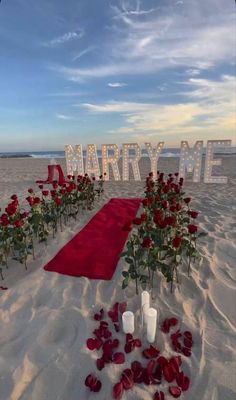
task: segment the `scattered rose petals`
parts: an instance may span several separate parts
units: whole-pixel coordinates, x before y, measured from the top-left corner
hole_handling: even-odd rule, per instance
[[[175,398],[176,398],[180,397],[181,393],[181,389],[179,387],[171,386],[173,387],[169,387],[169,393]]]
[[[113,388],[113,398],[116,400],[120,400],[122,397],[124,388],[123,390],[123,384],[120,382],[116,384],[115,385]]]
[[[0,286],[0,290],[8,290],[8,288],[6,287]]]
[[[98,359],[97,358],[96,363],[97,369],[100,371],[101,370],[105,367],[105,363],[103,357]]]
[[[172,367],[170,363],[169,363],[163,366],[163,373],[165,380],[169,383],[173,382],[175,378],[175,374]]]
[[[186,347],[185,346],[182,350],[182,352],[186,357],[190,357],[192,353],[191,354],[191,349],[190,349]]]

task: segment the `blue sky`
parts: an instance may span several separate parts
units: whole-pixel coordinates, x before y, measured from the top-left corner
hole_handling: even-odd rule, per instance
[[[181,140],[188,139],[191,144],[197,140],[216,139],[232,139],[235,145],[236,119],[235,115],[236,97],[235,71],[236,55],[236,30],[235,26],[236,8],[234,0],[69,0],[2,0],[0,4],[0,151],[63,150],[65,144],[110,143],[137,142],[141,144],[147,141],[154,143],[164,140],[166,146],[179,146]]]

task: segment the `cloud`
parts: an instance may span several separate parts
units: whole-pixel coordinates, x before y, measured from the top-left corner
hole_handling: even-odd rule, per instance
[[[197,69],[188,69],[187,71],[186,69],[186,74],[192,76],[196,76],[201,74],[201,70]]]
[[[82,38],[84,35],[84,31],[80,30],[81,31],[68,32],[49,41],[44,43],[44,46],[49,47],[56,47],[69,41]]]
[[[62,120],[66,120],[64,121],[69,120],[73,120],[74,118],[70,116],[62,114],[56,114],[56,118]]]
[[[72,61],[75,61],[83,56],[88,53],[89,53],[95,49],[95,47],[94,46],[90,46],[85,49],[81,51],[76,55],[73,57]]]
[[[114,88],[124,87],[128,85],[125,83],[119,82],[115,82],[113,83],[108,83],[107,87],[108,86]]]
[[[234,138],[236,125],[235,107],[236,101],[236,77],[223,75],[220,81],[191,78],[183,84],[190,86],[192,89],[182,93],[187,97],[181,103],[175,104],[159,104],[147,103],[125,102],[111,102],[103,104],[92,104],[88,103],[80,105],[90,112],[95,113],[117,113],[121,115],[124,121],[124,125],[117,129],[109,131],[112,133],[119,134],[129,133],[138,138],[144,135],[150,139],[158,134],[162,137],[171,137],[180,140],[187,137],[191,138],[208,139],[217,137],[228,138]]]
[[[209,0],[203,3],[196,0],[190,0],[184,4],[184,12],[182,7],[171,6],[168,1],[157,9],[141,10],[140,2],[136,2],[134,7],[129,6],[130,2],[123,1],[120,8],[112,6],[112,22],[109,28],[109,38],[103,46],[106,62],[99,63],[95,66],[91,64],[84,68],[70,68],[59,65],[54,68],[67,79],[77,82],[85,79],[148,74],[155,74],[164,69],[175,69],[181,67],[187,68],[194,75],[196,71],[212,68],[223,63],[229,63],[235,61],[235,31],[234,4],[227,4],[222,0]]]

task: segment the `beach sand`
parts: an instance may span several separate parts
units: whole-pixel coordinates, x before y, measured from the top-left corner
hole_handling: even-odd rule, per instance
[[[124,365],[107,365],[101,372],[97,371],[95,364],[96,352],[90,352],[86,347],[86,340],[91,336],[96,324],[91,318],[94,312],[103,307],[107,309],[117,301],[127,300],[129,309],[137,313],[139,309],[139,298],[134,295],[134,286],[122,291],[122,271],[126,266],[123,259],[119,262],[115,273],[111,281],[90,280],[84,277],[78,278],[61,275],[44,271],[43,267],[68,240],[72,238],[111,197],[138,197],[143,195],[144,182],[117,182],[111,181],[105,183],[105,192],[92,211],[87,211],[55,238],[50,238],[47,245],[38,245],[36,251],[37,261],[30,260],[27,271],[17,262],[11,262],[8,270],[4,272],[5,278],[1,285],[9,287],[7,291],[0,291],[0,400],[84,400],[89,399],[112,400],[112,386],[119,381],[120,371],[129,366],[132,360],[141,359],[139,348],[129,355],[129,361]],[[187,194],[193,197],[193,208],[200,211],[199,224],[201,229],[208,232],[208,236],[199,241],[199,249],[203,257],[202,265],[193,267],[190,279],[184,272],[180,274],[182,283],[180,287],[175,287],[173,295],[161,275],[155,283],[155,297],[152,304],[159,310],[159,323],[167,317],[176,316],[180,322],[181,329],[189,329],[193,334],[194,344],[192,357],[184,359],[184,370],[191,379],[191,387],[181,398],[188,400],[234,400],[236,396],[236,284],[236,217],[236,182],[235,159],[229,157],[222,157],[221,174],[229,177],[228,184],[222,185],[186,182],[185,187]],[[46,178],[48,159],[0,159],[0,206],[4,209],[12,193],[17,193],[22,201],[27,195],[27,188],[35,187],[34,180]],[[134,389],[124,393],[122,400],[151,400],[155,391],[163,388],[167,392],[167,383],[159,387],[139,385],[135,385]],[[96,394],[90,393],[84,385],[84,379],[90,373],[94,373],[101,379],[103,386],[101,391]],[[178,158],[159,158],[158,169],[165,172],[175,172],[178,168]],[[172,354],[167,338],[158,328],[156,343],[167,357]],[[142,179],[149,171],[148,159],[141,159]],[[117,336],[123,344],[123,335],[119,333]],[[64,159],[58,160],[65,169]],[[165,399],[172,399],[169,394]],[[138,328],[135,336],[139,335]]]

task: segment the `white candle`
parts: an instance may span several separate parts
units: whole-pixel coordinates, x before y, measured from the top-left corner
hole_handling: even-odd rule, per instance
[[[155,340],[156,331],[157,321],[157,310],[153,308],[149,308],[146,313],[147,327],[147,339],[149,343],[153,343]]]
[[[134,316],[133,312],[129,311],[127,311],[122,314],[122,321],[123,329],[124,333],[131,333],[131,335],[134,331]]]
[[[143,324],[143,323],[147,323],[146,317],[146,313],[147,311],[150,307],[150,296],[148,292],[147,291],[143,291],[141,294],[141,305],[142,321],[142,326]]]
[[[142,322],[146,324],[147,324],[147,312],[150,308],[149,304],[144,304],[142,308]]]
[[[148,307],[150,307],[150,296],[148,292],[147,291],[143,291],[141,294],[141,308],[143,308],[144,304],[148,304]]]

